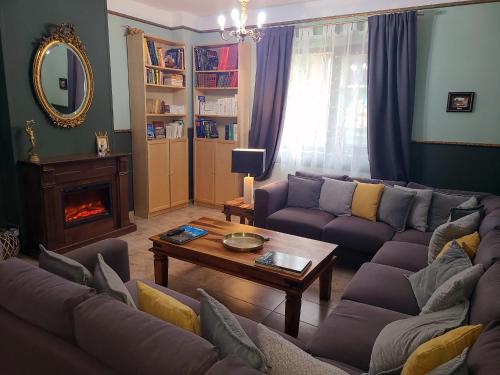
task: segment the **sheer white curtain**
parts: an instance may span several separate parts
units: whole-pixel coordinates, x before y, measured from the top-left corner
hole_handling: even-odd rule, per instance
[[[369,176],[369,168],[367,148],[367,78],[368,28],[366,22],[337,25],[330,25],[296,28],[292,55],[291,70],[284,126],[276,168],[278,174],[293,173],[297,170],[304,169],[320,172],[342,173],[362,177]]]

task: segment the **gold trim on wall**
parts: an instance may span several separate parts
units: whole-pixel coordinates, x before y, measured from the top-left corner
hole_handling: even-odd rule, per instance
[[[500,148],[500,144],[475,143],[465,142],[442,141],[428,141],[416,140],[412,140],[412,143],[418,144],[422,144],[443,145],[449,145],[466,146],[479,147],[496,148]]]
[[[33,64],[32,76],[34,88],[38,99],[44,110],[56,126],[67,128],[73,128],[83,123],[87,112],[92,102],[94,86],[93,75],[90,63],[85,52],[85,47],[75,32],[75,27],[71,24],[64,23],[57,26],[54,31],[42,38],[34,59]],[[79,58],[82,64],[84,70],[86,82],[86,91],[84,101],[76,112],[66,116],[57,111],[48,101],[44,94],[41,82],[41,71],[43,58],[49,49],[56,44],[64,44],[72,50]]]

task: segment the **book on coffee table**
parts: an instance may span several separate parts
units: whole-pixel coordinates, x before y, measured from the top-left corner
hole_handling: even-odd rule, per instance
[[[178,228],[178,233],[171,235],[170,236],[168,231],[160,235],[161,239],[169,242],[181,245],[185,244],[193,240],[203,236],[209,232],[206,230],[187,225],[185,225]]]
[[[276,270],[282,272],[290,273],[296,275],[300,275],[304,273],[312,263],[312,260],[297,256],[274,251],[270,251],[255,260],[255,265]]]

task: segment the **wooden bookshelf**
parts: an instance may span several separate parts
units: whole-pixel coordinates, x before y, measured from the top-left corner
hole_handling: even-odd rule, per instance
[[[197,204],[211,206],[222,207],[225,201],[239,197],[242,193],[242,175],[231,173],[231,165],[232,149],[248,146],[246,134],[249,128],[249,110],[250,54],[250,46],[243,44],[217,44],[215,45],[205,45],[193,47],[193,107],[194,146],[194,199]],[[196,48],[202,48],[218,51],[225,47],[230,47],[237,55],[235,66],[211,66],[207,70],[196,66]],[[215,113],[207,114],[199,112],[198,101],[198,96],[204,96],[207,101],[214,102],[220,99],[235,98],[237,109],[236,113]],[[237,86],[233,87],[208,87],[198,82],[199,74],[213,74],[218,76],[222,74],[237,75]],[[206,119],[214,121],[220,138],[198,138],[196,126],[199,119]],[[227,123],[237,123],[237,129],[234,140],[226,140],[224,132]]]
[[[137,216],[146,218],[163,213],[172,209],[186,206],[189,201],[189,165],[187,132],[188,118],[186,114],[188,110],[187,91],[185,87],[186,77],[185,63],[186,51],[184,44],[148,35],[136,29],[127,36],[131,122],[133,159],[134,207]],[[175,67],[159,66],[149,61],[147,41],[155,42],[155,48],[161,48],[165,52],[169,49],[181,49],[184,55],[184,63],[182,67]],[[184,123],[182,137],[173,139],[160,138],[148,140],[147,124],[153,121],[161,121],[167,123],[181,119]],[[153,69],[164,74],[174,74],[183,76],[183,87],[148,82],[148,72]],[[148,108],[148,103],[150,99],[162,101],[170,105],[184,106],[184,113],[152,113]]]

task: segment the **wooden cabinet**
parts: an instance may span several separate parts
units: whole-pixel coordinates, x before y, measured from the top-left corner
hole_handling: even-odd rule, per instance
[[[172,207],[186,204],[189,200],[189,172],[187,166],[189,161],[188,154],[188,147],[186,139],[170,140],[170,203]]]
[[[241,175],[231,173],[231,153],[234,148],[238,148],[235,142],[214,139],[195,139],[195,191],[195,202],[198,203],[213,206],[222,206],[225,201],[233,199],[241,195]]]
[[[170,164],[169,141],[153,141],[148,144],[148,186],[149,190],[148,194],[149,198],[149,213],[153,213],[170,208]]]

